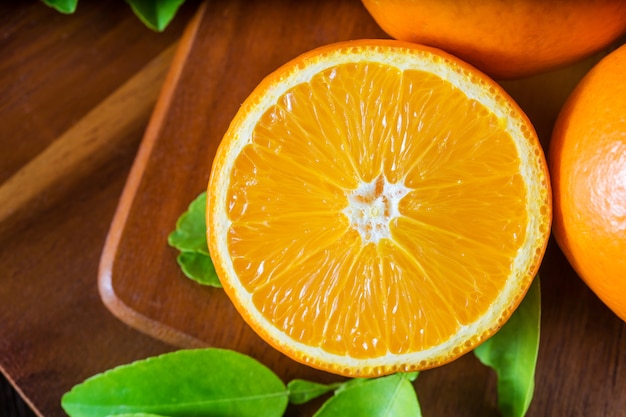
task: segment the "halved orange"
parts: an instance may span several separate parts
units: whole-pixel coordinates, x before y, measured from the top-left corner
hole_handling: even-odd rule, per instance
[[[504,324],[523,297],[537,271],[547,244],[551,219],[551,197],[544,154],[531,124],[515,103],[497,84],[470,66],[438,50],[393,40],[362,40],[329,45],[300,56],[267,77],[250,95],[234,118],[216,154],[208,188],[207,221],[210,253],[225,291],[248,324],[270,344],[292,358],[316,368],[348,376],[371,376],[429,368],[446,363],[479,345]]]

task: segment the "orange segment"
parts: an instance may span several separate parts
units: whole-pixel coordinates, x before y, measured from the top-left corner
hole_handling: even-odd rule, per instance
[[[450,361],[485,340],[503,324],[526,292],[538,268],[548,238],[551,212],[549,187],[543,154],[533,129],[521,111],[497,85],[467,65],[436,50],[382,39],[333,45],[306,54],[273,73],[250,95],[233,121],[215,157],[208,193],[207,225],[211,255],[226,292],[247,322],[268,342],[291,357],[321,369],[352,376],[367,376],[432,367]]]

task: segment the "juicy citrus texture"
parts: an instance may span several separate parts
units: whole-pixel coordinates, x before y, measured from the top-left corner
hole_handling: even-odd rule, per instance
[[[437,50],[397,41],[362,41],[332,45],[307,53],[273,73],[251,94],[235,117],[215,157],[208,192],[208,239],[212,258],[227,293],[250,326],[275,347],[298,361],[335,373],[366,376],[431,367],[450,361],[485,340],[504,323],[526,292],[542,259],[550,227],[550,192],[543,154],[533,128],[515,104],[496,84],[463,63]]]
[[[557,242],[571,264],[578,274],[608,307],[612,309],[621,319],[626,320],[626,121],[626,79],[623,72],[626,67],[626,47],[623,46],[606,57],[591,70],[579,84],[568,99],[557,120],[550,145],[550,161],[554,191],[555,216],[554,235]]]
[[[472,64],[496,78],[515,78],[531,75],[573,62],[602,49],[615,40],[626,31],[626,2],[621,0],[395,0],[361,0],[382,29],[394,38],[438,47]]]

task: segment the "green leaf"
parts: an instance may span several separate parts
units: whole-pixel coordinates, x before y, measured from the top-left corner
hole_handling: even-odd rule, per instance
[[[118,414],[107,416],[110,417],[166,417],[168,416],[156,415],[158,414],[142,413],[125,413],[123,414]]]
[[[74,13],[77,7],[78,0],[42,0],[42,2],[48,6],[53,8],[57,10],[58,12],[66,14],[70,14]]]
[[[189,205],[187,211],[182,214],[177,221],[176,228],[168,237],[168,241],[169,245],[183,252],[188,251],[209,255],[206,234],[206,219],[205,219],[207,195],[205,191],[194,199]]]
[[[268,368],[248,356],[229,350],[209,348],[208,349],[182,350],[121,366],[90,378],[76,386],[62,397],[61,406],[70,417],[103,417],[120,414],[153,414],[174,417],[185,417],[193,415],[210,415],[248,417],[281,417],[287,408],[288,393],[284,383]]]
[[[200,284],[221,288],[222,287],[209,254],[206,236],[206,221],[205,217],[206,207],[206,192],[203,192],[190,203],[186,212],[181,215],[177,221],[176,228],[168,237],[168,244],[181,252],[177,258],[177,262],[183,273],[189,278]]]
[[[309,401],[334,390],[343,385],[342,383],[324,384],[298,379],[294,379],[287,384],[287,388],[289,392],[289,402],[296,405],[305,403]]]
[[[492,337],[474,350],[475,354],[482,363],[494,369],[498,378],[497,388],[499,409],[504,417],[519,417],[524,416],[532,400],[534,388],[535,371],[538,353],[540,330],[540,289],[539,276],[537,276],[523,300],[506,324]]]
[[[189,278],[200,284],[220,288],[222,287],[210,257],[199,253],[189,252],[181,252],[177,258],[177,262],[183,273]]]
[[[420,372],[408,372],[404,374],[405,378],[412,382],[416,380],[419,373]]]
[[[405,374],[398,373],[389,376],[373,379],[359,380],[355,383],[346,383],[343,389],[337,390],[334,396],[327,400],[313,417],[329,417],[348,416],[357,417],[361,416],[374,417],[422,417],[416,393],[410,381]]]
[[[148,27],[153,30],[161,32],[167,27],[176,14],[179,8],[184,2],[184,0],[127,0],[136,16]]]
[[[340,384],[335,391],[335,395],[339,394],[343,391],[354,387],[355,386],[365,383],[372,380],[369,378],[354,378]]]

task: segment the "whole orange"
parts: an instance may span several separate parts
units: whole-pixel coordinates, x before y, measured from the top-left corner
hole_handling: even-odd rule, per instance
[[[550,145],[549,158],[554,196],[554,219],[553,232],[556,240],[574,269],[603,302],[621,318],[626,321],[626,72],[626,46],[622,46],[601,60],[583,79],[568,98],[557,120]]]
[[[394,0],[362,0],[364,5],[383,30],[396,39],[438,47],[463,59],[495,78],[516,78],[534,74],[576,61],[605,47],[626,31],[626,1],[620,0]]]

